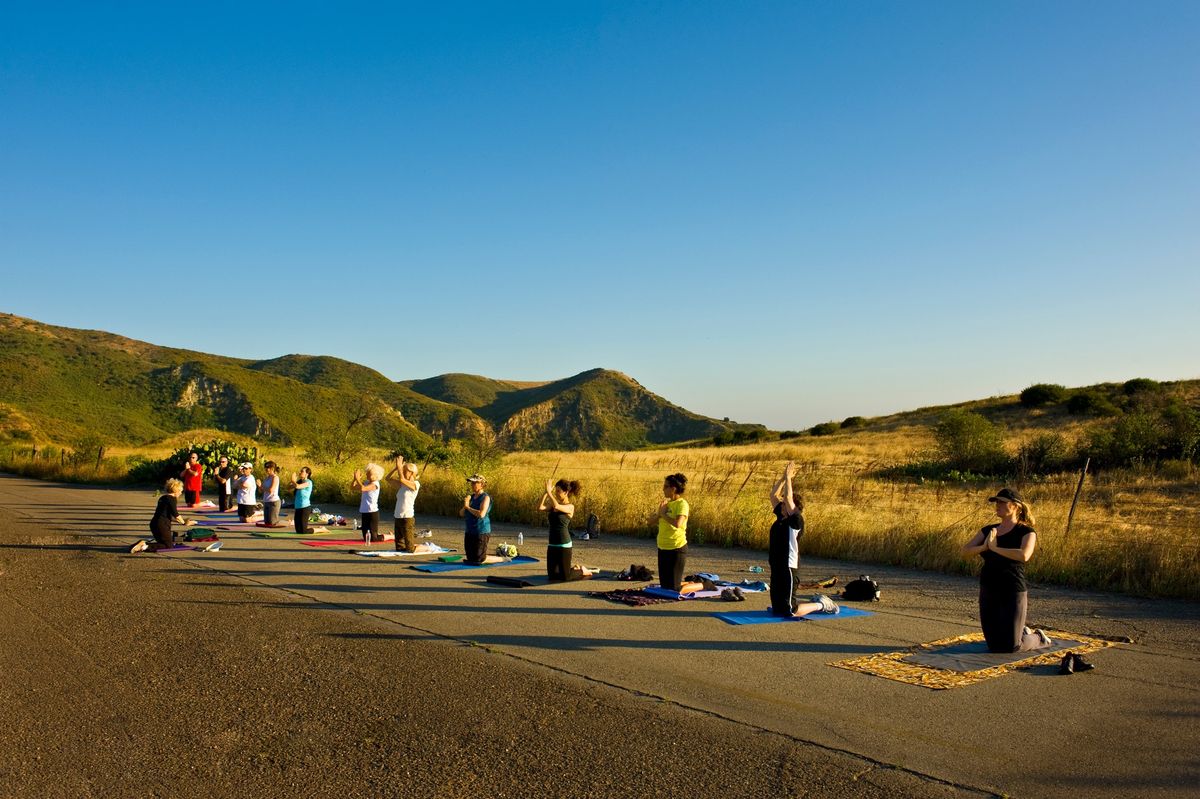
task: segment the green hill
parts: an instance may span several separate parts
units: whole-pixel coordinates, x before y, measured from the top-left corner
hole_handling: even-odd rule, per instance
[[[418,381],[394,382],[371,368],[329,356],[288,355],[259,362],[158,346],[103,332],[53,326],[0,313],[0,434],[19,440],[68,443],[95,433],[114,443],[145,444],[190,430],[213,429],[282,444],[306,445],[343,427],[357,415],[366,415],[363,431],[375,446],[406,447],[492,432],[511,447],[526,449],[574,449],[625,448],[677,442],[711,435],[735,427],[676,407],[619,372],[597,369],[550,383],[522,383],[454,373]]]

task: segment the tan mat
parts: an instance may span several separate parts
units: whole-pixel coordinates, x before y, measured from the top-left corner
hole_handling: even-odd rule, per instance
[[[942,659],[935,656],[942,652],[960,652],[971,647],[964,646],[984,641],[982,633],[978,632],[938,640],[900,651],[876,654],[835,662],[828,665],[936,690],[967,686],[1002,675],[1012,670],[1059,663],[1062,656],[1062,648],[1010,655],[997,655],[998,660],[1009,659],[996,665],[967,671],[936,667],[928,664]],[[1111,642],[1082,635],[1060,631],[1046,630],[1051,639],[1070,641],[1070,651],[1079,654],[1086,654],[1111,646]]]

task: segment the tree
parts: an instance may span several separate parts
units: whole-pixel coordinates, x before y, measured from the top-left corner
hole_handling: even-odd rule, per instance
[[[939,454],[947,466],[960,470],[987,473],[1003,465],[1008,457],[1004,449],[1001,429],[980,414],[960,409],[954,409],[945,413],[935,427],[934,433]]]

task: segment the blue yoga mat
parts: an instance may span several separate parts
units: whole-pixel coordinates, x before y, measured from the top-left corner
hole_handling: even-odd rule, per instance
[[[843,618],[861,617],[874,615],[873,612],[858,609],[853,607],[841,606],[839,614],[828,614],[818,613],[800,617],[785,617],[772,615],[767,611],[738,611],[713,614],[718,618],[731,624],[738,625],[752,625],[815,620],[835,620]]]
[[[534,563],[538,562],[538,558],[527,556],[519,556],[509,561],[505,562],[482,564],[456,563],[427,563],[414,565],[410,567],[419,571],[430,573],[437,573],[473,569],[478,569],[499,566]]]

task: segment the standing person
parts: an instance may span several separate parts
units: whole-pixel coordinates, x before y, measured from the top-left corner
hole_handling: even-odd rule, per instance
[[[233,486],[236,491],[237,505],[239,520],[243,523],[249,523],[257,511],[256,502],[256,481],[252,473],[252,463],[244,462],[238,466],[238,476],[232,479]]]
[[[229,511],[233,504],[232,479],[235,475],[235,470],[231,467],[227,456],[221,456],[218,463],[218,467],[213,474],[215,478],[220,512]]]
[[[299,534],[308,534],[312,532],[308,526],[308,521],[311,514],[311,496],[313,485],[311,478],[311,469],[306,466],[300,469],[298,474],[292,473],[291,484],[294,490],[293,513],[295,532]]]
[[[654,517],[658,526],[657,542],[658,550],[658,564],[661,587],[680,592],[684,576],[687,551],[686,527],[690,506],[682,497],[686,489],[687,477],[680,472],[666,476],[663,485],[663,498]]]
[[[148,549],[152,551],[172,548],[175,544],[175,537],[172,527],[172,523],[194,524],[193,520],[184,521],[178,514],[178,499],[183,490],[183,484],[179,479],[171,478],[165,482],[165,492],[159,498],[149,526],[154,539],[154,544],[143,540],[137,541],[130,549],[130,553],[137,553]]]
[[[263,500],[264,527],[275,527],[278,523],[281,505],[280,488],[280,478],[277,472],[277,464],[273,461],[269,460],[264,463],[265,476],[261,482],[263,493]]]
[[[361,524],[364,543],[368,545],[374,541],[382,540],[382,535],[379,531],[379,513],[378,502],[381,485],[380,481],[384,472],[382,467],[373,463],[368,463],[365,468],[365,478],[359,470],[354,471],[352,485],[360,490],[360,508]]]
[[[466,562],[474,564],[481,564],[489,561],[488,553],[491,528],[489,515],[492,507],[491,497],[485,491],[486,479],[477,473],[467,478],[472,493],[465,497],[460,514],[465,520],[464,547]]]
[[[398,456],[392,469],[386,477],[387,482],[396,488],[396,501],[394,515],[394,542],[395,550],[410,553],[415,552],[415,500],[421,484],[417,479],[417,467],[412,463],[405,462],[403,456]]]
[[[1053,645],[1051,640],[1042,630],[1030,631],[1025,625],[1028,602],[1024,567],[1035,551],[1037,538],[1034,518],[1030,508],[1015,490],[1003,488],[987,500],[993,504],[1000,522],[983,527],[961,550],[965,556],[980,555],[984,561],[980,577],[979,605],[981,626],[989,651],[1000,653],[1039,650]]]
[[[188,461],[179,475],[183,480],[183,491],[185,501],[189,507],[193,507],[199,503],[202,486],[203,475],[205,467],[199,463],[199,455],[195,452],[191,452],[188,457]]]

